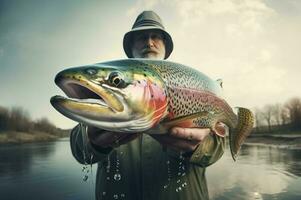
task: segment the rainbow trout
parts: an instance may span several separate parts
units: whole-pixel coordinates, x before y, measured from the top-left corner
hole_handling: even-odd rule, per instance
[[[239,107],[235,113],[224,99],[222,95],[221,81],[214,81],[204,74],[192,68],[176,63],[158,60],[138,59],[126,59],[106,62],[63,70],[56,75],[55,82],[64,92],[68,97],[63,97],[57,95],[51,98],[51,104],[62,114],[75,121],[106,130],[117,132],[133,133],[142,132],[150,134],[162,134],[167,133],[170,128],[175,126],[184,127],[199,127],[215,129],[216,123],[222,122],[229,127],[229,141],[231,153],[234,160],[235,160],[239,150],[244,141],[251,131],[253,126],[253,115],[248,109]],[[216,134],[221,134],[217,130]]]

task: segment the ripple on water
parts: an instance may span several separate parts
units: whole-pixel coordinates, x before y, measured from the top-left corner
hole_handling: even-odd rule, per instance
[[[279,149],[271,147],[257,146],[249,146],[243,148],[242,153],[236,162],[232,161],[230,154],[226,151],[223,157],[214,165],[208,168],[207,173],[208,187],[211,198],[215,200],[224,199],[240,199],[244,200],[255,199],[282,199],[286,200],[297,199],[301,199],[301,195],[300,191],[301,185],[301,179],[300,175],[301,169],[300,160],[301,150]]]

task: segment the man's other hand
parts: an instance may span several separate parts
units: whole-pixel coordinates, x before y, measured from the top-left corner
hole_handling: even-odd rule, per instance
[[[169,133],[168,134],[160,135],[154,135],[156,134],[150,135],[159,142],[164,147],[166,147],[175,150],[179,152],[193,152],[202,141],[210,134],[216,134],[208,128],[191,128],[173,127]],[[224,133],[226,130],[225,125],[222,123],[217,123],[215,129],[216,130]]]

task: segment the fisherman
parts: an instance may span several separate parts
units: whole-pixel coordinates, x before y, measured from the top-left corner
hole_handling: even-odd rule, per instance
[[[71,131],[71,147],[74,157],[82,164],[91,164],[98,163],[95,191],[96,199],[124,199],[135,200],[150,199],[154,200],[167,199],[179,200],[194,199],[209,199],[205,175],[205,168],[214,163],[222,156],[225,146],[225,139],[217,135],[208,128],[189,128],[173,127],[168,133],[161,135],[152,135],[137,133],[131,134],[111,132],[80,124]],[[165,29],[159,16],[154,11],[144,11],[137,18],[131,30],[124,35],[123,42],[124,51],[128,58],[138,58],[163,60],[168,58],[173,50],[173,42],[171,37]],[[227,131],[223,124],[219,124],[216,128],[221,131]]]

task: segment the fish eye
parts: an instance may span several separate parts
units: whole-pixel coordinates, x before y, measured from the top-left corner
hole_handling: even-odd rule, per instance
[[[118,72],[113,72],[109,75],[109,79],[108,79],[110,84],[116,87],[123,87],[125,82],[124,81],[122,74]]]
[[[112,81],[116,86],[119,85],[122,80],[118,77],[114,77],[112,80]]]

